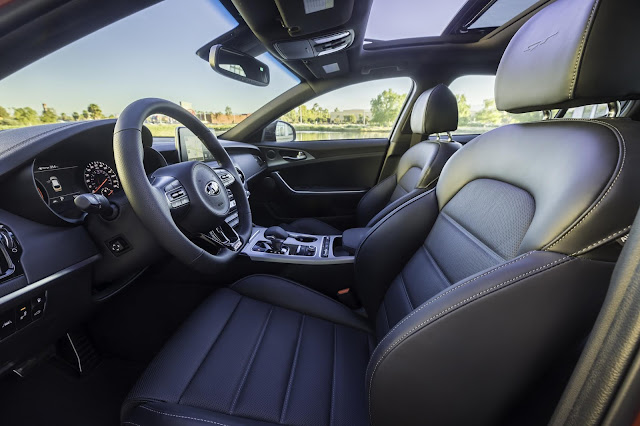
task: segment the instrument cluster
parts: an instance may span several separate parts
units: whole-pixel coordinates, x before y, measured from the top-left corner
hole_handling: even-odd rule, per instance
[[[82,213],[74,204],[74,198],[83,193],[97,193],[109,197],[121,191],[121,185],[118,175],[112,166],[103,161],[97,160],[91,161],[85,164],[43,163],[36,160],[33,170],[35,184],[41,198],[56,213],[61,216],[72,219],[81,217]]]

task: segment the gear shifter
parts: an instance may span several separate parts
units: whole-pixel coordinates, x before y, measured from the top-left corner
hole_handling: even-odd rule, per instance
[[[264,236],[270,241],[272,252],[280,254],[284,254],[283,249],[283,243],[289,236],[288,232],[278,226],[274,226],[267,228],[264,232]]]

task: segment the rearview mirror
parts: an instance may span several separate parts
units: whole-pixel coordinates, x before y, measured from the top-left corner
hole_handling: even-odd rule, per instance
[[[226,77],[257,86],[267,86],[270,81],[270,75],[268,66],[249,55],[220,45],[215,45],[211,47],[209,55],[209,63],[213,70]]]
[[[290,142],[296,140],[296,132],[294,127],[289,123],[280,120],[276,120],[268,125],[263,132],[262,138],[262,142]]]

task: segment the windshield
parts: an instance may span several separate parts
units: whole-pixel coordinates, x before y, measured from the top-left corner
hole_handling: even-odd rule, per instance
[[[212,70],[208,62],[194,54],[197,49],[234,27],[238,24],[217,0],[166,0],[87,36],[59,50],[0,81],[0,129],[26,126],[46,123],[115,117],[130,103],[140,98],[151,97],[163,98],[182,105],[196,115],[217,133],[221,133],[236,125],[264,104],[300,82],[298,79],[268,53],[257,57],[270,67],[271,81],[267,87],[253,86],[223,77]],[[176,124],[162,116],[154,116],[146,121],[154,136],[173,136]]]

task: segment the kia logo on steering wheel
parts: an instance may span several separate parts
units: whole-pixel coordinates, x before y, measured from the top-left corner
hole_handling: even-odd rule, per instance
[[[211,181],[206,184],[205,188],[205,192],[210,196],[218,195],[220,192],[220,185],[215,181]]]

